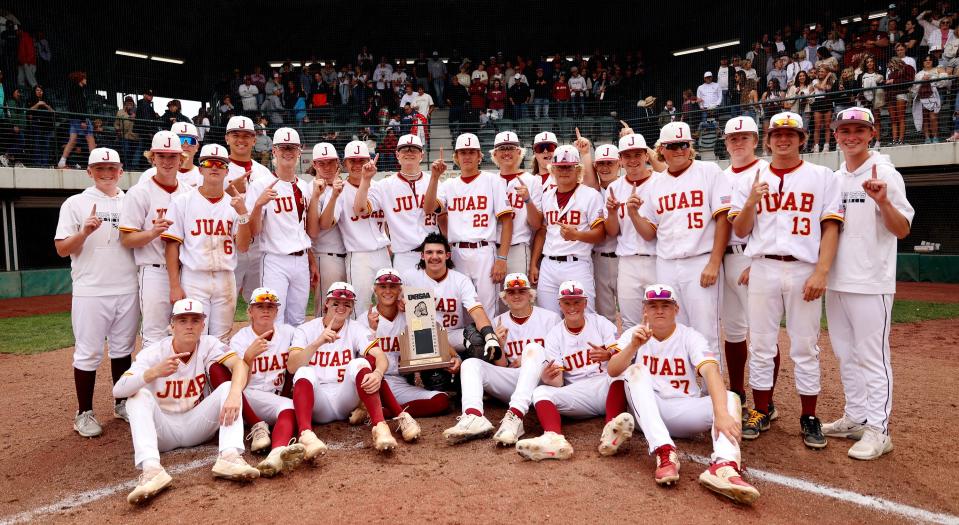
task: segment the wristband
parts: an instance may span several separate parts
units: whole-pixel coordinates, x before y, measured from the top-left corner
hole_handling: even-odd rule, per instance
[[[248,224],[250,219],[250,218],[249,214],[242,214],[244,215],[239,215],[237,223],[240,225]]]
[[[495,256],[496,260],[505,261],[507,261],[507,257],[496,254],[498,255]]]
[[[527,198],[522,201],[525,203],[529,203],[531,201],[531,197],[528,196]]]
[[[479,329],[480,334],[484,337],[484,340],[488,340],[492,337],[495,338],[495,332],[494,328],[490,325],[489,325]]]

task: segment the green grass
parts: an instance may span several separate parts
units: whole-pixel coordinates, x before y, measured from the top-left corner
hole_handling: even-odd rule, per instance
[[[6,336],[0,340],[0,354],[19,354],[28,355],[71,346],[74,344],[69,312],[13,318],[0,318],[0,333]],[[959,318],[959,303],[935,303],[903,300],[895,302],[892,315],[893,323],[903,323],[942,319]],[[247,322],[246,306],[241,297],[237,303],[236,322]],[[313,299],[311,294],[307,309],[308,316],[313,314]],[[825,314],[821,320],[823,329],[827,329]]]

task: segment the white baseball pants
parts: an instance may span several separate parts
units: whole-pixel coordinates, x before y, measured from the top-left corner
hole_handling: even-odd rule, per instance
[[[419,386],[411,385],[402,376],[396,375],[387,375],[384,377],[397,401],[401,406],[413,401],[420,400],[430,399],[444,392],[428,390]]]
[[[579,281],[584,287],[588,298],[587,311],[591,313],[595,312],[596,291],[593,276],[592,258],[578,257],[578,260],[557,261],[544,257],[541,263],[537,288],[537,305],[561,315],[559,307],[558,291],[560,286],[564,281],[573,280]]]
[[[495,315],[499,301],[497,284],[492,281],[491,274],[496,254],[496,247],[492,242],[484,246],[473,248],[461,248],[454,245],[452,252],[452,260],[456,270],[467,276],[472,282],[477,292],[477,298],[488,315]]]
[[[373,293],[373,282],[377,272],[381,269],[392,267],[386,247],[375,251],[357,252],[348,253],[345,261],[346,281],[353,285],[357,293],[357,297],[353,312],[354,318],[358,319],[362,315],[366,315],[372,303]]]
[[[142,347],[146,348],[169,335],[170,318],[172,311],[172,305],[169,300],[170,296],[169,277],[165,265],[141,265],[139,269],[140,309],[142,317]]]
[[[648,255],[631,255],[619,257],[617,292],[623,331],[631,327],[642,323],[644,309],[643,304],[645,288],[650,285],[657,283],[656,276],[656,256]]]
[[[261,286],[261,272],[262,254],[257,246],[251,245],[250,249],[245,253],[241,252],[237,254],[237,264],[234,271],[237,290],[237,295],[241,294],[246,302],[249,303],[253,290]]]
[[[277,319],[293,326],[298,326],[304,323],[310,288],[309,256],[306,254],[298,256],[267,253],[262,258],[260,279],[263,286],[273,289],[278,293],[281,304],[278,309]]]
[[[594,281],[596,289],[596,310],[598,314],[603,316],[615,324],[617,308],[617,296],[619,258],[603,256],[597,252],[593,252],[592,257],[594,272]]]
[[[722,325],[725,342],[738,343],[746,341],[748,333],[747,313],[748,309],[748,287],[738,284],[739,277],[745,269],[750,267],[752,259],[742,254],[740,245],[740,253],[733,253],[724,255],[723,270],[722,309],[721,314]]]
[[[716,355],[722,370],[724,358],[719,343],[719,290],[721,281],[705,288],[700,285],[701,274],[709,259],[709,253],[678,259],[664,259],[658,258],[656,271],[658,282],[672,286],[678,295],[679,311],[676,321],[691,327],[705,337],[711,351]]]
[[[606,403],[611,379],[606,373],[595,375],[561,387],[555,387],[547,385],[539,385],[533,392],[533,402],[550,401],[554,404],[561,415],[579,419],[601,416],[605,415]]]
[[[394,253],[393,256],[392,266],[400,275],[404,282],[411,282],[412,277],[418,271],[417,266],[422,258],[421,252],[415,251]]]
[[[205,271],[194,271],[184,267],[181,271],[180,282],[186,296],[201,303],[206,314],[204,333],[219,338],[224,344],[228,344],[233,325],[236,308],[236,288],[234,272],[226,270],[213,272]]]
[[[356,389],[356,376],[364,368],[371,369],[369,362],[363,358],[358,358],[351,361],[347,364],[343,382],[334,383],[320,383],[313,370],[313,366],[302,366],[295,373],[293,379],[294,384],[301,379],[307,379],[313,386],[314,392],[313,421],[320,424],[347,419],[361,401]]]
[[[531,343],[525,346],[522,362],[519,368],[500,367],[478,359],[467,359],[461,366],[460,378],[462,389],[462,405],[463,413],[470,408],[483,412],[483,393],[487,393],[500,400],[509,402],[509,407],[526,415],[533,400],[533,392],[540,383],[541,375],[546,365],[544,348],[539,343]]]
[[[347,259],[336,254],[326,253],[320,253],[316,255],[317,259],[317,266],[320,276],[317,288],[314,292],[315,312],[317,317],[321,316],[324,311],[324,300],[325,294],[333,282],[342,281],[350,282],[356,288],[358,292],[362,289],[362,283],[358,284],[348,279],[347,274],[346,263]],[[359,304],[361,295],[358,295],[357,306]],[[356,311],[354,308],[354,319]]]
[[[245,388],[243,394],[253,411],[259,418],[271,425],[275,424],[279,414],[286,410],[293,410],[293,404],[292,399],[281,396],[271,391],[267,391]]]
[[[75,341],[73,357],[73,368],[84,371],[96,371],[101,362],[104,352],[104,341],[107,342],[109,358],[114,359],[128,356],[133,352],[140,314],[137,292],[121,295],[89,297],[72,296],[71,319]]]

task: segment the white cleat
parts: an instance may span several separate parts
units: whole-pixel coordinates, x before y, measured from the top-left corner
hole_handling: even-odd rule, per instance
[[[406,412],[402,412],[396,418],[392,419],[397,422],[398,426],[397,430],[401,433],[402,437],[405,442],[412,442],[418,439],[421,434],[421,430],[420,426],[411,415]]]
[[[298,442],[304,446],[305,450],[304,460],[313,460],[318,456],[326,454],[328,449],[324,442],[320,440],[312,430],[304,430],[299,437]]]
[[[233,453],[225,455],[219,455],[212,469],[214,477],[226,479],[234,481],[251,481],[258,478],[260,474],[259,470],[249,465],[239,454]]]
[[[365,406],[361,402],[351,413],[349,417],[349,424],[355,426],[363,424],[369,417],[368,413]]]
[[[381,421],[375,425],[372,429],[373,444],[375,449],[382,452],[389,451],[395,449],[397,445],[397,443],[385,421]]]
[[[167,488],[172,482],[172,478],[163,468],[156,471],[144,471],[140,476],[136,487],[128,495],[127,499],[128,503],[135,505],[152,498]]]
[[[256,468],[260,471],[261,476],[266,477],[272,477],[284,471],[288,472],[295,468],[303,461],[305,454],[305,447],[301,444],[297,443],[291,445],[278,447],[272,450],[267,457],[258,464]]]
[[[516,445],[516,449],[519,454],[525,458],[535,461],[547,459],[555,459],[562,460],[569,459],[573,454],[573,448],[563,435],[558,434],[554,432],[547,432],[536,438],[526,439],[518,441]]]
[[[620,446],[631,438],[635,427],[635,421],[631,414],[624,412],[615,417],[606,424],[603,430],[598,450],[602,456],[611,456],[616,454]]]
[[[830,437],[845,438],[857,440],[862,438],[867,426],[863,423],[858,423],[849,419],[845,415],[839,419],[823,425],[822,430],[823,435]]]
[[[272,444],[268,423],[261,421],[252,426],[247,437],[251,442],[250,450],[254,453],[269,450]]]
[[[522,418],[518,417],[514,412],[508,410],[501,423],[499,428],[492,438],[498,444],[504,446],[512,446],[516,444],[520,437],[524,436],[525,432]]]
[[[855,459],[862,460],[870,460],[877,459],[893,450],[893,444],[891,438],[887,435],[883,434],[875,429],[867,427],[860,440],[853,445],[848,451],[848,456]]]
[[[463,414],[457,418],[457,424],[447,429],[442,433],[450,444],[458,444],[470,440],[490,436],[493,432],[494,428],[491,422],[484,416],[477,416],[473,414]]]

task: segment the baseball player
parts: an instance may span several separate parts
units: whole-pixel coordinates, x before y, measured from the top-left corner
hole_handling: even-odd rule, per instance
[[[391,267],[388,249],[389,239],[380,227],[379,221],[383,216],[382,210],[372,211],[370,206],[356,209],[356,196],[364,176],[364,170],[372,175],[376,174],[376,161],[371,159],[366,142],[354,141],[348,144],[344,152],[344,160],[349,176],[345,182],[337,176],[328,183],[330,189],[324,194],[325,202],[319,221],[320,229],[336,228],[343,233],[342,238],[346,253],[346,265],[344,280],[351,282],[358,291],[354,314],[358,320],[370,308],[374,279],[379,269]],[[321,266],[321,279],[324,270]]]
[[[383,378],[388,367],[388,360],[378,346],[378,340],[360,323],[350,319],[356,295],[351,284],[337,281],[326,293],[325,316],[310,321],[297,328],[290,351],[288,369],[293,375],[293,404],[300,433],[298,441],[309,449],[312,443],[320,442],[312,431],[312,422],[323,423],[346,419],[361,400],[370,417],[374,447],[379,451],[393,450],[397,444],[384,418],[379,392]],[[369,354],[375,357],[375,370],[364,356]]]
[[[666,172],[648,182],[648,197],[641,205],[639,215],[647,220],[637,223],[637,230],[646,241],[656,240],[657,259],[656,274],[657,280],[670,285],[677,291],[679,301],[688,306],[679,312],[679,321],[695,329],[707,339],[713,352],[719,355],[719,289],[716,285],[730,233],[730,226],[726,218],[730,205],[731,187],[719,167],[713,163],[696,160],[689,126],[683,122],[670,122],[661,129],[657,152],[667,163]]]
[[[614,323],[616,322],[617,304],[618,257],[616,253],[617,241],[617,234],[609,234],[608,231],[612,228],[609,216],[618,212],[617,206],[609,207],[610,185],[617,180],[620,168],[619,154],[616,146],[607,144],[597,147],[595,157],[592,166],[593,173],[598,183],[601,196],[606,204],[604,229],[608,233],[603,240],[593,246],[592,259],[596,292],[596,311]]]
[[[554,312],[534,306],[536,294],[525,274],[517,273],[506,276],[500,298],[509,310],[494,319],[496,333],[503,351],[502,358],[493,363],[477,358],[466,359],[461,366],[462,400],[463,412],[456,425],[444,431],[444,437],[452,444],[487,436],[493,432],[493,425],[483,414],[483,393],[509,403],[509,408],[493,438],[499,445],[512,446],[525,434],[523,419],[530,406],[534,389],[540,382],[544,352],[542,347],[549,333],[561,320]],[[530,348],[535,348],[532,358],[528,352],[523,353]]]
[[[204,183],[195,190],[179,195],[171,203],[167,215],[173,223],[160,237],[167,242],[165,247],[166,267],[169,278],[171,303],[188,296],[202,303],[207,317],[204,333],[216,337],[226,344],[232,329],[236,305],[236,289],[234,272],[236,264],[236,244],[249,243],[249,216],[243,199],[238,196],[227,201],[223,187],[229,161],[226,148],[215,144],[203,146],[200,156],[200,168]],[[238,243],[234,239],[243,236]]]
[[[547,335],[542,356],[533,366],[541,372],[543,384],[533,389],[532,400],[544,433],[539,437],[521,440],[516,443],[516,451],[525,458],[536,461],[547,459],[569,459],[573,453],[573,448],[562,434],[561,415],[576,418],[586,418],[604,415],[610,380],[605,364],[616,349],[616,326],[600,315],[587,312],[587,292],[583,284],[575,281],[565,281],[560,285],[557,295],[563,318],[561,325],[557,324]],[[532,344],[525,351],[524,362],[530,358],[529,351],[539,356],[537,345]],[[538,294],[546,293],[539,289]]]
[[[588,308],[591,313],[596,299],[591,256],[592,245],[602,241],[605,237],[603,200],[598,191],[580,183],[582,170],[579,153],[574,146],[566,145],[556,148],[550,170],[558,185],[545,190],[543,198],[545,240],[542,251],[544,256],[539,270],[531,269],[530,276],[531,280],[538,283],[538,305],[558,313],[557,292],[562,281],[575,280],[583,284],[589,299]],[[534,261],[538,254],[534,253]]]
[[[821,299],[826,287],[826,279],[836,253],[839,226],[844,219],[838,177],[829,169],[803,161],[799,153],[807,135],[801,117],[793,112],[782,112],[771,118],[764,146],[773,153],[771,163],[765,170],[756,169],[753,175],[740,178],[730,213],[736,235],[747,240],[745,255],[753,259],[750,269],[748,293],[748,322],[750,335],[749,380],[755,405],[743,427],[743,438],[754,439],[770,426],[770,400],[780,322],[785,311],[796,385],[802,405],[801,428],[804,443],[811,448],[824,448],[826,444],[819,419],[815,416],[817,399],[820,389],[820,373],[818,339],[821,314]]]
[[[615,255],[618,260],[618,269],[615,288],[624,330],[640,323],[642,319],[642,289],[656,280],[656,240],[646,240],[638,232],[637,225],[645,222],[639,214],[640,203],[649,199],[650,182],[660,175],[647,166],[651,152],[642,135],[628,134],[619,139],[619,148],[610,145],[597,148],[597,170],[601,172],[609,168],[603,166],[600,161],[608,163],[615,157],[610,153],[617,153],[619,165],[624,171],[624,176],[616,179],[609,184],[605,192],[607,215],[605,226],[607,236],[614,239]]]
[[[173,304],[170,322],[172,335],[144,348],[113,389],[114,397],[128,398],[127,406],[130,422],[135,464],[142,472],[135,487],[126,498],[130,504],[138,504],[154,496],[169,486],[173,480],[160,464],[160,452],[199,445],[218,434],[219,454],[212,468],[213,476],[232,480],[247,481],[259,477],[259,471],[246,463],[241,454],[244,450],[241,399],[248,375],[247,365],[217,338],[202,334],[205,316],[201,302],[186,298]],[[207,372],[215,362],[231,368],[233,379],[210,391],[207,384]]]
[[[555,180],[552,176],[550,170],[550,166],[552,162],[554,153],[559,145],[555,134],[548,131],[543,131],[534,137],[533,151],[534,155],[531,161],[531,173],[539,177],[544,191],[555,184]]]
[[[262,178],[272,181],[274,178],[270,169],[252,159],[253,150],[256,134],[252,120],[244,116],[233,116],[227,123],[225,139],[230,152],[229,172],[226,180],[228,184],[227,193],[233,196],[246,194],[248,185],[254,180]],[[252,291],[260,286],[262,255],[259,242],[255,239],[251,239],[251,244],[247,251],[241,251],[237,255],[237,265],[235,273],[238,292],[248,302]]]
[[[314,290],[314,297],[319,297],[334,282],[340,281],[355,282],[349,275],[346,268],[346,263],[349,256],[340,226],[331,222],[326,228],[320,228],[319,224],[310,225],[308,221],[307,230],[313,240],[312,248],[317,260],[317,266],[320,277]],[[332,144],[322,142],[313,146],[312,164],[316,174],[313,182],[323,186],[319,192],[315,187],[309,206],[313,213],[308,213],[307,218],[315,216],[319,222],[320,209],[326,210],[328,201],[334,201],[331,197],[334,193],[334,185],[338,184],[342,186],[340,175],[341,168],[336,151]],[[322,316],[322,301],[315,301],[315,316]],[[363,294],[359,293],[358,300],[363,301]],[[366,143],[360,143],[365,150]],[[366,294],[367,302],[370,294]],[[352,150],[348,147],[347,152]]]
[[[193,124],[184,122],[177,122],[172,127],[170,131],[176,134],[179,138],[183,153],[177,175],[178,181],[194,189],[203,183],[203,178],[198,168],[193,163],[194,158],[200,149],[199,142],[199,135],[197,129]],[[137,184],[141,184],[150,180],[156,172],[156,167],[150,167],[142,173]]]
[[[279,317],[288,324],[298,326],[303,323],[311,284],[318,279],[316,261],[311,254],[312,242],[306,230],[307,206],[317,185],[309,183],[297,177],[295,171],[299,163],[301,148],[299,136],[296,130],[284,127],[276,129],[273,142],[273,152],[276,169],[275,176],[259,178],[250,183],[246,197],[246,206],[250,211],[250,223],[251,234],[258,239],[263,254],[261,266],[261,281],[263,286],[276,290],[279,294],[283,303],[279,307]],[[239,244],[240,252],[245,251],[248,247]]]
[[[104,339],[108,345],[112,376],[114,384],[129,366],[139,319],[139,308],[137,290],[137,268],[131,251],[122,247],[118,227],[124,192],[117,187],[123,171],[119,156],[114,149],[97,148],[90,152],[87,171],[94,185],[67,199],[61,206],[54,242],[58,255],[71,258],[72,297],[71,318],[75,341],[73,361],[74,380],[78,403],[78,410],[74,420],[74,428],[82,437],[96,437],[103,431],[93,412],[93,401],[96,373],[104,353]],[[115,399],[114,415],[127,421],[125,399]]]
[[[178,181],[176,175],[182,153],[179,138],[171,131],[158,131],[153,138],[151,149],[143,154],[155,165],[157,171],[147,184],[133,185],[124,198],[120,218],[121,242],[124,248],[133,249],[135,261],[139,267],[140,308],[142,317],[142,347],[146,348],[167,336],[171,309],[169,276],[166,268],[165,247],[160,237],[174,222],[166,215],[172,201],[178,195],[194,190]]]
[[[301,443],[290,444],[296,423],[292,400],[282,395],[286,380],[289,352],[296,328],[276,320],[280,300],[275,292],[267,288],[259,288],[253,292],[247,310],[251,324],[239,330],[230,340],[230,349],[249,367],[249,379],[243,393],[243,418],[247,423],[251,423],[249,416],[256,420],[255,426],[274,425],[274,430],[267,446],[271,449],[267,457],[256,466],[262,476],[271,477],[282,471],[288,471],[298,466],[303,459],[312,459],[317,452],[315,446],[310,452],[314,454],[308,458],[306,447]]]
[[[869,151],[869,145],[877,136],[876,122],[870,109],[850,108],[838,113],[832,125],[837,143],[846,160],[837,172],[845,211],[845,220],[841,231],[833,270],[829,275],[826,297],[826,311],[832,348],[838,358],[845,397],[845,407],[843,417],[822,427],[825,436],[844,437],[859,440],[847,451],[850,457],[863,460],[875,459],[894,449],[888,428],[892,402],[892,371],[890,359],[889,334],[895,285],[897,239],[905,238],[909,234],[915,211],[906,198],[903,178],[885,155]]]
[[[497,175],[479,170],[483,157],[478,138],[469,132],[458,136],[455,144],[454,161],[461,170],[461,176],[438,183],[447,169],[442,150],[439,158],[432,163],[430,181],[423,203],[424,211],[442,209],[447,215],[446,234],[452,245],[452,260],[457,269],[471,280],[485,311],[495,313],[498,304],[496,288],[506,275],[508,253],[512,244],[513,208],[507,200],[505,189]],[[502,132],[496,136],[495,147],[518,147],[518,137],[512,132]]]
[[[741,503],[752,504],[759,496],[759,492],[742,479],[739,440],[741,433],[740,400],[734,393],[726,390],[716,354],[711,351],[705,338],[689,326],[676,322],[681,307],[672,288],[667,285],[657,284],[645,288],[644,322],[625,331],[616,344],[619,350],[609,361],[609,375],[613,377],[624,375],[627,387],[629,403],[647,440],[650,454],[655,454],[657,467],[653,478],[658,484],[669,485],[678,482],[680,465],[672,436],[689,437],[709,431],[714,442],[710,467],[700,475],[699,480],[707,488]],[[703,396],[697,376],[703,378],[708,396]]]
[[[439,231],[437,214],[424,212],[422,205],[431,177],[418,169],[423,157],[423,143],[416,135],[402,135],[398,141],[396,153],[401,169],[396,175],[382,179],[377,185],[371,185],[375,172],[364,171],[362,181],[356,193],[354,209],[369,209],[370,213],[382,212],[389,230],[391,249],[393,256],[393,266],[406,281],[414,272],[421,257],[416,250],[428,233]]]

